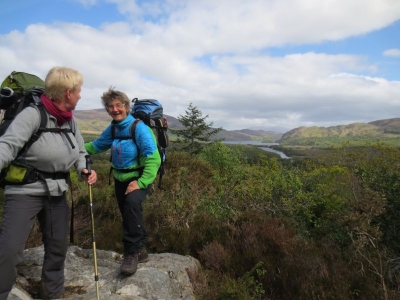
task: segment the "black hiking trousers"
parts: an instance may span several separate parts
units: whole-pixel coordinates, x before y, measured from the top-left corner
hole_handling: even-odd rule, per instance
[[[36,217],[39,221],[44,247],[44,258],[41,277],[41,292],[44,299],[55,299],[60,297],[64,292],[64,266],[68,245],[68,217],[69,209],[65,195],[51,197],[51,205],[50,205],[48,196],[7,195],[3,213],[3,218],[0,231],[0,300],[6,300],[11,290],[17,275],[17,266],[23,259],[23,253],[26,242]]]
[[[123,229],[123,236],[124,250],[125,254],[139,253],[140,248],[145,246],[147,235],[143,225],[143,215],[142,202],[146,199],[148,189],[144,189],[136,190],[126,195],[125,194],[127,187],[131,181],[122,182],[115,179],[115,193],[123,221],[122,225]]]

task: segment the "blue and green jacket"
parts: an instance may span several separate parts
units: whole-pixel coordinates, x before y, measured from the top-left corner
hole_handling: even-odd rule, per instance
[[[100,153],[110,149],[112,159],[111,164],[113,168],[113,174],[116,179],[123,182],[129,181],[133,178],[138,178],[138,184],[140,188],[144,189],[155,180],[161,161],[156,143],[156,139],[151,128],[150,128],[142,122],[138,122],[135,129],[135,140],[129,139],[130,135],[130,126],[135,120],[132,115],[128,115],[123,121],[119,122],[112,121],[110,125],[105,129],[99,138],[89,143],[85,143],[85,149],[90,154]],[[111,133],[114,129],[114,135]]]

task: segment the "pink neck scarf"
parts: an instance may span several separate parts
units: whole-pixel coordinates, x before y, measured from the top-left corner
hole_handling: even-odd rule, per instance
[[[54,116],[57,120],[58,125],[61,126],[66,122],[72,120],[73,115],[72,111],[68,111],[62,110],[57,106],[55,105],[53,101],[44,94],[41,95],[41,100],[43,105],[47,111],[49,113]]]

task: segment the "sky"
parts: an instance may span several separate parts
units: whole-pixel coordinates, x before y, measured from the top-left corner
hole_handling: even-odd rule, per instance
[[[155,98],[163,104],[165,114],[175,117],[184,116],[190,103],[201,111],[207,122],[227,130],[260,129],[284,132],[302,126],[321,126],[326,127],[400,117],[400,0],[142,0],[3,0],[0,15],[0,80],[16,70],[31,73],[43,78],[53,66],[65,66],[78,70],[85,78],[77,110],[102,108],[100,97],[110,86],[126,93],[129,98]]]

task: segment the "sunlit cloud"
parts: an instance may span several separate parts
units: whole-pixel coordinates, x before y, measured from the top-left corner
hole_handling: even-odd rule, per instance
[[[388,49],[387,51],[386,49],[383,53],[384,56],[399,57],[400,57],[400,49]]]

